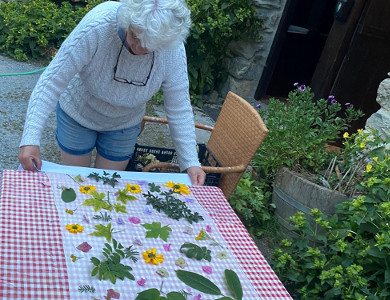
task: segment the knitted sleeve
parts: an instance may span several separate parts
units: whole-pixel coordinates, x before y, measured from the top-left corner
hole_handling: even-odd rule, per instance
[[[99,37],[98,26],[106,21],[93,10],[84,17],[63,43],[55,57],[40,77],[31,95],[27,111],[23,134],[21,140],[20,147],[26,145],[40,145],[40,141],[43,130],[49,115],[53,112],[61,94],[66,88],[71,80],[91,60],[96,50],[97,44],[105,37]]]
[[[164,105],[168,121],[171,136],[177,153],[181,171],[193,166],[200,166],[197,153],[196,144],[196,140],[193,113],[190,101],[189,92],[189,86],[187,70],[187,61],[184,46],[183,44],[180,48],[173,52],[173,54],[170,60],[166,62],[166,66],[167,74],[166,79],[163,83],[162,88],[164,96]]]

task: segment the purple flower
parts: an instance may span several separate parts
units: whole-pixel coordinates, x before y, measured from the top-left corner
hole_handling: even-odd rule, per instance
[[[90,222],[87,216],[85,215],[83,215],[83,221],[84,221],[89,224]]]
[[[122,225],[126,224],[125,223],[123,219],[122,218],[118,218],[117,220],[117,224]]]
[[[142,185],[143,186],[148,185],[148,182],[147,181],[143,181],[139,180],[141,181],[136,181],[138,185]]]
[[[172,244],[164,244],[163,246],[164,250],[169,251],[170,251],[171,245]]]
[[[206,232],[211,233],[212,229],[211,230],[211,226],[207,225],[206,228]]]
[[[198,296],[194,296],[193,300],[201,300],[201,294],[196,295]]]
[[[296,82],[292,85],[296,87],[300,84],[297,82]]]
[[[146,207],[144,210],[144,213],[148,215],[151,215],[152,214],[152,210],[151,212],[150,208]]]
[[[329,94],[328,99],[334,99],[336,97],[334,95],[330,95]]]
[[[185,201],[188,203],[194,203],[195,201],[195,199],[191,198],[185,198]]]
[[[137,283],[139,286],[144,286],[146,282],[146,279],[142,278],[138,280]]]
[[[306,90],[306,86],[305,85],[301,85],[299,88],[299,90],[304,91]]]
[[[208,274],[212,274],[212,267],[208,266],[202,266],[202,270],[206,273]]]
[[[258,108],[260,108],[262,106],[261,103],[259,103],[255,106]]]
[[[349,103],[344,104],[349,107],[353,107],[353,104]]]
[[[143,244],[140,240],[136,238],[136,239],[133,240],[133,244],[135,245],[142,246]]]
[[[331,102],[331,104],[335,104],[338,103],[337,100],[333,99]]]
[[[128,219],[131,223],[136,224],[138,224],[142,221],[137,217],[131,217]]]

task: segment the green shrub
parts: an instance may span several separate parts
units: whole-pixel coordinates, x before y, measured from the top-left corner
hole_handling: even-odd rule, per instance
[[[244,173],[235,190],[229,198],[229,202],[234,210],[242,217],[246,227],[254,229],[259,227],[271,219],[273,206],[268,204],[268,200],[271,196],[271,191],[267,190],[261,183],[252,179],[250,173]],[[250,232],[254,234],[259,234],[259,232]]]
[[[230,54],[228,46],[231,41],[238,40],[245,38],[260,40],[259,33],[262,27],[262,22],[258,18],[254,6],[254,0],[188,0],[187,2],[191,10],[192,26],[190,34],[187,40],[186,48],[188,60],[188,66],[190,85],[190,91],[194,96],[192,100],[195,104],[202,106],[202,95],[226,81],[227,74],[223,66],[224,59]]]
[[[279,277],[296,299],[389,299],[390,295],[390,172],[390,150],[382,146],[376,148],[367,156],[364,179],[358,187],[360,194],[351,201],[345,202],[337,206],[336,214],[330,217],[325,216],[317,209],[312,210],[311,214],[316,222],[312,227],[303,213],[299,213],[289,219],[294,223],[295,231],[300,237],[293,240],[283,240],[280,249],[275,250],[272,265]],[[360,133],[355,139],[357,146],[361,148],[361,135],[366,140],[364,144],[378,144],[375,140],[380,137],[376,134],[368,136]],[[390,138],[385,142],[390,143]]]
[[[86,13],[86,12],[103,0],[92,1],[85,7],[73,6],[67,2],[62,2],[60,7],[48,0],[27,0],[25,1],[14,1],[6,3],[0,3],[0,51],[8,55],[17,60],[25,61],[31,58],[40,58],[44,57],[51,58],[55,53],[55,49],[58,49],[63,41]]]

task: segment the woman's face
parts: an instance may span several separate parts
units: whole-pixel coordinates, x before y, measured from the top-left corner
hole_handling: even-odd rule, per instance
[[[142,47],[141,44],[140,40],[136,37],[136,35],[133,31],[131,27],[129,27],[128,30],[126,37],[126,42],[128,47],[134,55],[142,55],[152,52],[147,49]]]

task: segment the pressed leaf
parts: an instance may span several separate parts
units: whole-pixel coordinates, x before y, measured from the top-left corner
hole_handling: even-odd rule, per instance
[[[138,296],[134,299],[137,300],[159,300],[160,298],[160,292],[159,290],[154,288],[155,289],[150,289],[143,291],[139,293],[138,292]]]
[[[240,300],[243,298],[243,293],[242,288],[238,275],[232,270],[226,269],[225,271],[225,275],[226,281],[230,291],[234,297],[235,299]]]
[[[62,191],[61,195],[61,199],[65,202],[70,203],[68,202],[73,202],[76,198],[76,194],[73,188],[66,188],[66,189]]]
[[[166,299],[169,300],[186,300],[186,299],[183,295],[178,292],[171,292],[166,295],[167,296]]]
[[[212,282],[208,279],[199,274],[187,271],[181,270],[176,270],[176,273],[179,279],[187,285],[197,290],[206,294],[213,295],[221,295],[221,292],[219,288]]]
[[[111,229],[111,223],[107,223],[109,224],[106,226],[99,224],[95,225],[95,229],[98,230],[89,234],[89,235],[101,237],[105,237],[108,242],[111,242],[112,234],[113,229]]]

